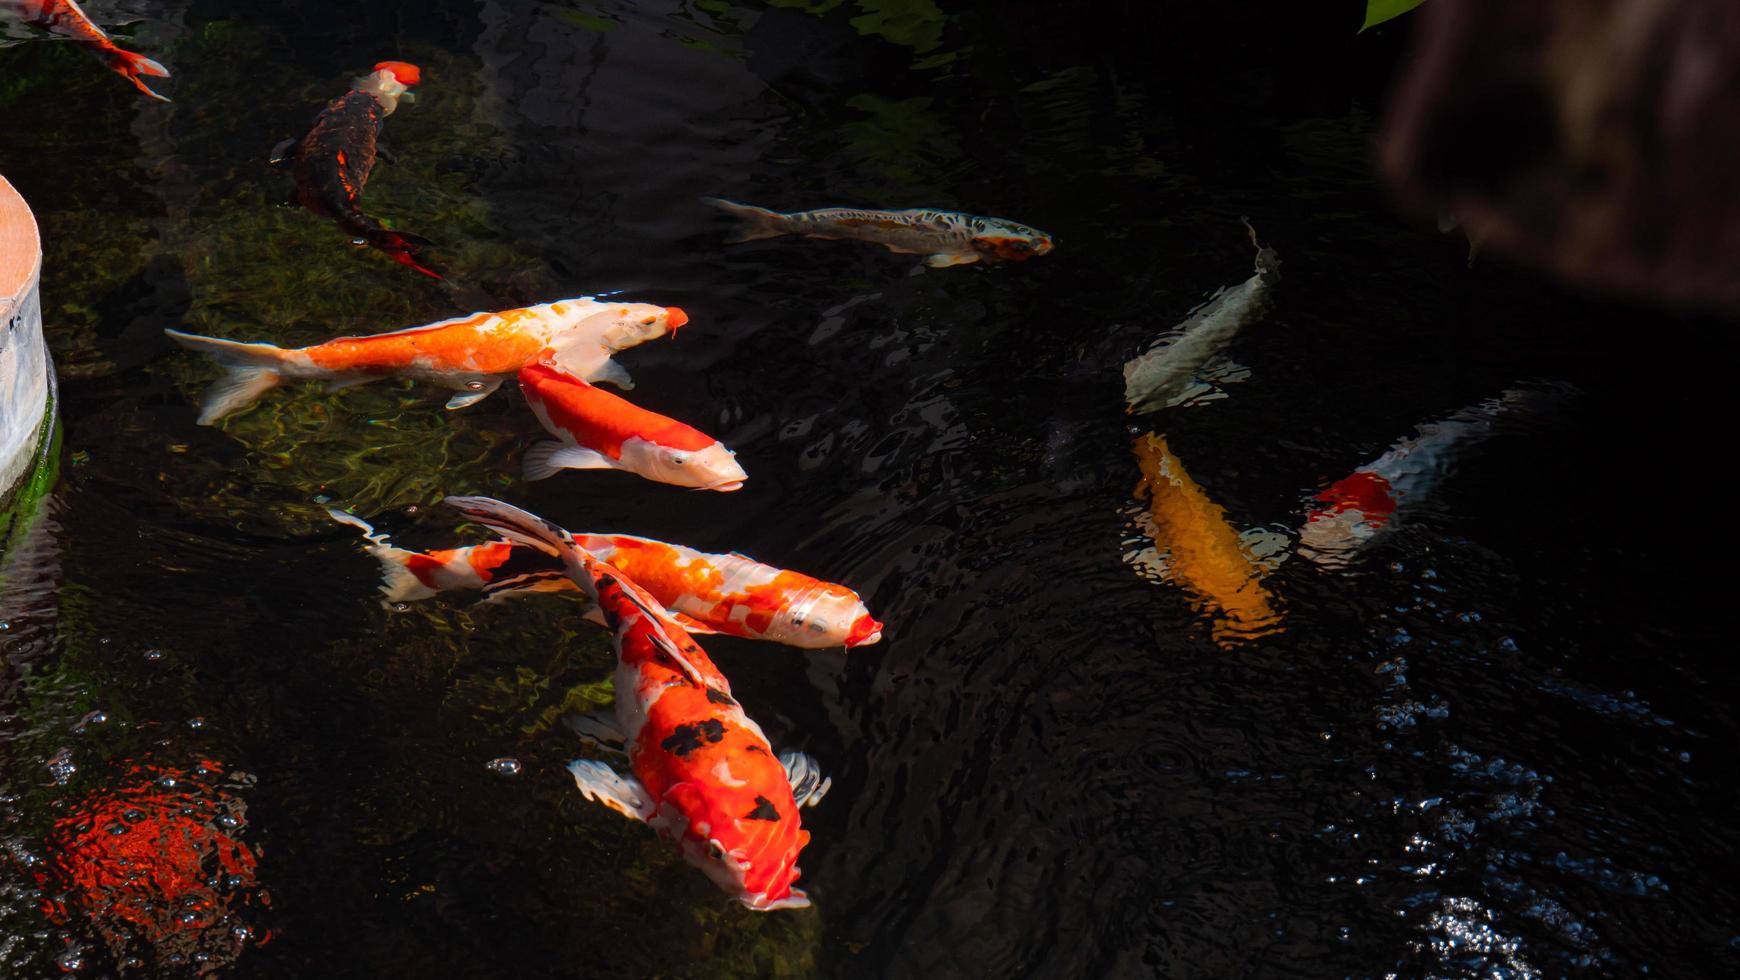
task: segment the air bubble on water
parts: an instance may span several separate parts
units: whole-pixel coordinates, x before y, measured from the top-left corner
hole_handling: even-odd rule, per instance
[[[408,602],[399,601],[391,604],[392,611],[399,613],[404,613],[410,611],[411,607]]]
[[[76,972],[82,970],[85,964],[83,957],[83,950],[77,946],[64,952],[56,961],[61,970],[68,973]]]
[[[245,943],[253,938],[253,934],[251,928],[244,924],[238,924],[231,928],[231,936],[238,942]]]
[[[1514,653],[1518,651],[1518,646],[1513,638],[1506,636],[1499,641],[1498,646],[1501,651],[1508,653]]]
[[[178,785],[178,781],[172,776],[168,775],[164,775],[156,781],[159,786],[166,789],[171,789]]]
[[[196,716],[187,720],[186,724],[188,728],[195,730],[203,728],[205,724],[204,718]]]
[[[522,765],[517,759],[510,757],[502,757],[486,762],[486,768],[498,775],[506,777],[518,776],[522,771]]]
[[[113,836],[119,836],[126,833],[129,827],[122,823],[110,823],[107,828],[108,833]]]
[[[50,758],[46,764],[54,783],[58,785],[64,785],[77,770],[77,766],[72,760],[72,753],[70,748],[62,747]]]
[[[316,494],[312,499],[317,503],[323,505],[329,504],[332,500],[331,496],[324,494]]]
[[[1398,562],[1391,562],[1388,566],[1389,571],[1393,573],[1401,573],[1406,570],[1402,562],[1396,561]]]
[[[217,823],[227,829],[233,829],[239,826],[240,822],[235,816],[226,813],[217,818]]]
[[[161,660],[164,655],[162,651],[157,649],[151,649],[144,652],[144,659],[150,662],[155,662]]]

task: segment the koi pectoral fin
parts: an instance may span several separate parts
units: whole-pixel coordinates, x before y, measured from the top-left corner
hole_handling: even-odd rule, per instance
[[[286,138],[275,145],[272,150],[268,159],[268,165],[276,167],[284,165],[294,153],[298,142],[297,138]]]
[[[618,773],[605,763],[594,760],[574,760],[567,765],[584,797],[603,804],[631,819],[647,822],[656,811],[645,789],[633,776],[626,776]]]
[[[613,360],[607,358],[592,371],[587,381],[607,383],[625,391],[634,389],[634,384],[628,371],[619,364]]]
[[[593,712],[587,714],[570,716],[564,720],[566,725],[587,744],[604,751],[623,755],[627,754],[626,737],[614,717],[604,712]]]
[[[523,463],[525,479],[538,480],[548,478],[563,469],[609,469],[616,468],[608,458],[593,450],[552,441],[542,441],[526,450]]]
[[[683,613],[667,610],[672,618],[686,631],[692,634],[717,634],[718,630],[706,624]]]
[[[445,406],[447,410],[454,410],[468,407],[492,395],[501,385],[501,380],[497,379],[486,382],[481,382],[481,387],[455,394],[448,401]]]
[[[804,752],[788,751],[779,754],[778,759],[786,771],[796,804],[800,807],[813,806],[823,798],[831,787],[831,778],[824,776],[818,763]]]
[[[933,268],[941,268],[976,263],[981,259],[977,253],[935,253],[926,257],[925,264]]]

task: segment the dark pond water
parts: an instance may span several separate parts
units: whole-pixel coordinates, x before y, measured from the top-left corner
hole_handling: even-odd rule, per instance
[[[173,106],[148,103],[68,44],[32,40],[0,48],[0,168],[34,204],[47,242],[43,295],[67,424],[63,478],[36,537],[9,557],[1,638],[0,973],[257,977],[1730,976],[1740,972],[1727,482],[1718,471],[1730,382],[1724,326],[1571,295],[1391,212],[1368,167],[1375,120],[1407,26],[1355,39],[1359,10],[1301,10],[1278,22],[1250,13],[972,2],[167,2],[90,3],[99,17],[132,13],[131,44],[171,66]],[[890,627],[883,643],[845,656],[718,639],[707,645],[775,744],[811,752],[834,779],[802,861],[813,910],[757,916],[731,903],[648,831],[582,799],[561,767],[578,750],[561,717],[609,699],[609,644],[562,599],[381,609],[371,562],[322,508],[346,505],[417,547],[456,541],[443,493],[497,494],[577,529],[630,531],[797,568],[855,586]],[[217,430],[196,427],[194,401],[214,369],[163,341],[163,327],[290,344],[608,290],[688,310],[692,326],[627,354],[640,403],[722,435],[752,476],[743,492],[702,495],[604,473],[521,482],[518,456],[539,430],[513,394],[447,413],[444,392],[396,384],[282,390]],[[445,285],[346,246],[329,222],[277,206],[289,188],[263,160],[360,70],[386,57],[420,63],[426,84],[386,125],[399,161],[375,173],[370,210],[437,241]],[[1293,557],[1260,577],[1266,628],[1241,636],[1211,583],[1230,534],[1297,531],[1318,494],[1428,423],[1520,387],[1541,396],[1443,453],[1388,533],[1338,568]],[[1010,217],[1056,235],[1056,253],[1025,265],[933,270],[867,245],[790,240],[731,246],[706,194],[782,207],[935,205]],[[1121,366],[1216,289],[1252,274],[1243,214],[1284,260],[1286,277],[1227,351],[1251,374],[1217,399],[1133,419],[1124,413]],[[43,870],[112,830],[136,835],[135,860],[196,852],[173,895],[81,903]],[[1139,440],[1154,432],[1202,502],[1165,580],[1137,573]]]

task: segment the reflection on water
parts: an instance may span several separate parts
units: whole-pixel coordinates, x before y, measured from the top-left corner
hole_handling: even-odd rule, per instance
[[[1265,570],[1246,550],[1252,546],[1228,522],[1224,509],[1212,501],[1186,471],[1160,434],[1150,433],[1137,437],[1132,447],[1142,475],[1134,496],[1146,509],[1136,517],[1136,526],[1151,539],[1153,547],[1126,552],[1124,560],[1143,573],[1187,589],[1210,623],[1211,636],[1222,647],[1280,632],[1284,628],[1277,600],[1262,586]]]

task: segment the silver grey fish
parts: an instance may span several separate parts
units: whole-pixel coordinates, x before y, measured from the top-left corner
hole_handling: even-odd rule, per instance
[[[1004,219],[933,209],[881,210],[830,208],[784,213],[716,198],[703,198],[704,202],[732,214],[743,221],[743,228],[730,242],[744,242],[792,234],[821,239],[853,239],[880,244],[895,252],[924,255],[926,264],[938,268],[990,260],[1021,261],[1049,253],[1054,248],[1051,237],[1037,229]]]

